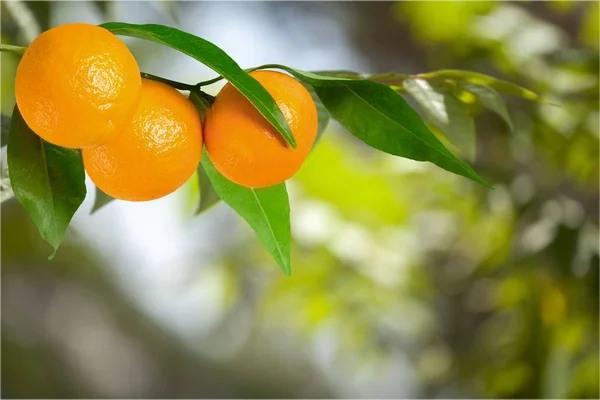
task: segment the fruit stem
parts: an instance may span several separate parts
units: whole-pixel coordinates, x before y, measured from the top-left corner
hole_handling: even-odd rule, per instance
[[[181,90],[192,91],[198,88],[197,86],[175,81],[160,77],[147,73],[141,72],[141,78],[148,79],[164,83],[169,85],[176,89]]]
[[[204,86],[207,86],[211,84],[215,83],[225,78],[222,77],[224,76],[218,76],[218,77],[205,81],[197,83],[196,85],[199,89],[200,88]]]
[[[27,47],[25,47],[5,44],[0,44],[0,51],[5,52],[11,52],[18,55],[22,55]]]

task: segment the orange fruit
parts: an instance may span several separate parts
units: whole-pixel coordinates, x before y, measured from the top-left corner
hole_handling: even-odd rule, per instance
[[[193,174],[199,164],[202,152],[202,128],[199,114],[191,102],[176,90],[164,83],[143,79],[139,104],[131,122],[113,141],[96,147],[82,150],[85,169],[96,186],[107,194],[118,199],[133,201],[144,201],[156,199],[175,191]]]
[[[112,139],[129,123],[137,105],[141,88],[140,70],[131,52],[117,37],[104,28],[87,24],[66,24],[48,30],[35,39],[26,50],[17,68],[15,83],[15,91],[18,108],[29,127],[45,140],[56,145],[73,148],[84,148],[104,143]]]
[[[277,131],[254,107],[241,93],[230,84],[225,85],[216,98],[214,103],[207,113],[204,128],[204,140],[210,158],[217,170],[231,181],[244,186],[257,188],[273,185],[284,181],[289,178],[300,168],[311,149],[316,138],[318,123],[316,107],[308,90],[294,78],[282,73],[271,71],[256,71],[249,74],[263,85],[276,101],[293,133],[297,143],[296,150],[289,146]]]

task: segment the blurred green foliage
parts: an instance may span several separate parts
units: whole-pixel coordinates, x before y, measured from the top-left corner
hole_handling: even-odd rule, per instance
[[[430,69],[452,66],[482,72],[522,84],[561,106],[538,104],[505,98],[516,127],[512,133],[498,116],[473,105],[478,131],[477,167],[486,177],[494,176],[495,191],[478,190],[423,165],[417,166],[380,156],[333,133],[325,137],[297,177],[299,195],[296,203],[316,204],[313,211],[298,212],[292,225],[306,225],[324,219],[329,234],[317,239],[307,226],[295,234],[298,245],[294,280],[277,280],[265,301],[284,314],[303,309],[294,319],[307,329],[331,325],[339,337],[338,350],[342,358],[351,359],[368,348],[382,359],[393,356],[393,349],[403,346],[402,325],[416,326],[407,350],[419,372],[423,393],[457,397],[526,398],[598,398],[598,60],[598,3],[568,3],[562,7],[546,3],[546,12],[561,15],[578,12],[584,22],[576,36],[580,44],[568,44],[564,31],[514,3],[402,2],[395,7],[398,17],[427,52]],[[409,321],[389,323],[396,310],[411,309]]]
[[[73,241],[54,265],[71,265],[53,272],[56,278],[91,285],[97,279],[96,295],[126,315],[121,326],[153,357],[168,384],[155,393],[161,396],[301,397],[301,388],[341,376],[339,387],[382,375],[398,360],[408,360],[414,398],[599,398],[599,330],[598,209],[599,193],[598,2],[389,2],[386,11],[419,49],[413,60],[422,71],[457,68],[489,74],[525,86],[560,107],[504,96],[514,127],[467,95],[460,97],[475,120],[477,137],[474,167],[496,187],[491,191],[427,164],[397,158],[370,149],[332,124],[301,170],[288,185],[291,197],[294,271],[291,278],[283,277],[254,237],[231,249],[225,245],[216,257],[222,285],[224,318],[211,337],[222,348],[236,347],[227,336],[249,318],[253,333],[236,356],[218,367],[228,371],[198,384],[205,389],[184,391],[179,375],[205,376],[215,368],[187,349],[163,344],[178,340],[165,332],[158,341],[151,333],[158,329],[123,299],[125,291],[104,277],[99,260],[81,270],[79,261],[94,253]],[[72,386],[59,373],[46,375],[57,364],[38,361],[57,349],[24,347],[6,332],[3,321],[3,381],[11,382],[10,395],[44,397],[73,395]],[[14,202],[2,203],[2,253],[4,293],[7,273],[42,278],[48,271],[21,268],[41,253],[32,235],[35,231]],[[310,378],[288,378],[282,367],[291,361],[268,354],[275,346],[268,335],[284,331],[296,339],[288,347],[301,353],[317,352],[328,372],[313,370]],[[12,110],[12,81],[16,61],[2,53],[2,111]],[[224,393],[214,388],[234,382],[236,387]],[[220,207],[214,207],[198,218],[210,218]],[[332,351],[315,351],[325,340]],[[393,49],[397,40],[391,36],[386,48]],[[326,397],[331,393],[319,388],[317,397]],[[9,228],[25,230],[30,234],[14,234]],[[359,397],[361,393],[346,393],[346,397]],[[184,212],[192,214],[192,204]]]

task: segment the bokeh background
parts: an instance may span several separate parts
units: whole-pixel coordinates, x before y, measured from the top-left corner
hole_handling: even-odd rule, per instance
[[[307,70],[346,69],[359,71],[414,73],[453,68],[482,72],[529,87],[560,107],[505,97],[515,126],[513,133],[497,115],[473,106],[477,129],[476,170],[497,188],[491,191],[425,163],[396,158],[366,147],[333,122],[299,173],[288,183],[292,205],[293,275],[287,279],[265,252],[250,229],[223,203],[194,218],[199,189],[194,179],[171,196],[148,203],[113,202],[91,216],[94,188],[88,181],[88,197],[77,214],[55,261],[46,260],[51,251],[19,204],[10,197],[3,170],[1,249],[2,275],[2,396],[46,398],[135,397],[318,398],[599,398],[599,334],[598,205],[599,199],[598,2],[249,2],[1,2],[2,43],[25,45],[47,28],[67,22],[121,21],[172,25],[215,42],[246,68],[266,63],[280,63]],[[212,78],[215,73],[184,55],[145,41],[127,40],[143,71],[189,83]],[[14,105],[15,55],[1,54],[1,114],[9,116]]]

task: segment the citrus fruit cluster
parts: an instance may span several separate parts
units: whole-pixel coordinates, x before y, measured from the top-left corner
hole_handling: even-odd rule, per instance
[[[15,84],[17,106],[29,127],[44,140],[58,146],[81,149],[86,172],[97,187],[114,198],[132,201],[153,200],[171,193],[182,185],[196,171],[202,155],[203,138],[210,158],[219,172],[235,183],[250,187],[263,187],[279,183],[289,178],[299,169],[315,141],[317,130],[317,111],[310,94],[303,85],[288,75],[271,71],[257,71],[250,74],[274,97],[297,141],[297,149],[292,149],[279,134],[239,91],[229,83],[220,91],[206,116],[203,127],[200,115],[194,105],[178,91],[165,83],[142,79],[137,62],[127,47],[108,30],[94,25],[82,24],[66,24],[47,30],[31,43],[18,66]]]

